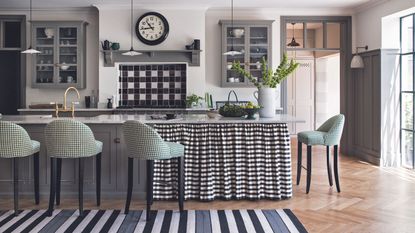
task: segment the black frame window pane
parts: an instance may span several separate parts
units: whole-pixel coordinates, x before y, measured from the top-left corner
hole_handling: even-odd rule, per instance
[[[402,55],[401,58],[401,90],[404,91],[413,91],[414,81],[414,58],[413,54],[409,54],[407,55]]]
[[[404,129],[413,130],[414,114],[414,94],[412,93],[402,93],[401,104],[402,109],[401,120],[402,128]]]
[[[413,131],[402,130],[401,137],[401,145],[402,161],[402,165],[405,167],[409,168],[413,168],[414,162],[414,158],[413,156],[414,152]]]
[[[411,15],[401,18],[401,49],[402,53],[406,53],[413,52],[414,34],[413,26],[414,16],[412,15]]]

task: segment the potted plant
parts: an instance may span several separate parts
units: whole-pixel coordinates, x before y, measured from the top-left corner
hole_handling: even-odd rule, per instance
[[[204,99],[203,98],[194,94],[191,95],[186,97],[186,103],[187,107],[189,107],[193,108],[199,105],[200,100]]]
[[[277,103],[276,102],[276,87],[292,73],[296,70],[299,64],[292,59],[289,62],[286,54],[284,54],[280,64],[275,71],[268,67],[265,57],[262,58],[261,63],[262,78],[259,80],[255,77],[244,69],[241,65],[239,61],[232,64],[232,69],[241,75],[245,77],[257,87],[258,91],[258,98],[257,96],[258,104],[262,107],[259,111],[260,117],[274,117],[275,115]]]

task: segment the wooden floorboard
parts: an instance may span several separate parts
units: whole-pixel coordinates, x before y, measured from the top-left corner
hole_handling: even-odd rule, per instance
[[[314,147],[313,152],[313,170],[310,194],[305,194],[305,171],[302,172],[301,185],[295,186],[296,172],[296,143],[294,138],[292,142],[293,172],[293,197],[287,200],[275,201],[264,200],[260,201],[217,201],[209,202],[185,201],[185,209],[263,209],[286,208],[291,209],[305,226],[309,232],[381,232],[415,232],[415,172],[401,168],[381,168],[344,155],[340,155],[340,179],[342,192],[337,194],[335,186],[330,187],[328,182],[324,147]],[[34,205],[32,198],[21,198],[20,205],[21,209],[47,208],[47,198],[43,197],[39,206]],[[103,199],[100,209],[120,209],[124,207],[125,200]],[[158,201],[153,204],[153,209],[178,209],[177,202],[163,201]],[[77,208],[78,203],[76,199],[62,199],[60,208]],[[133,199],[131,209],[145,209],[145,204],[144,200]],[[0,199],[0,209],[12,209],[12,199]],[[94,199],[85,199],[85,208],[95,208]]]

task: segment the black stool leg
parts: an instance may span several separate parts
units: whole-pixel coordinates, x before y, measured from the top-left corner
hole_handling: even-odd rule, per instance
[[[50,176],[50,192],[49,205],[47,214],[49,217],[52,216],[53,210],[54,210],[55,192],[56,174],[56,168],[55,159],[51,157],[50,160],[50,165],[51,169]]]
[[[179,206],[180,212],[183,212],[184,206],[184,157],[178,157],[178,194]]]
[[[58,206],[60,205],[60,201],[61,185],[61,180],[62,162],[62,158],[57,158],[56,161],[57,159],[56,181],[56,205]]]
[[[330,155],[330,146],[327,146],[326,149],[327,165],[328,177],[330,186],[334,185],[333,184],[332,177],[332,172],[330,158],[329,159]]]
[[[297,156],[298,154],[297,161],[297,180],[296,184],[299,185],[300,183],[301,176],[302,164],[302,144],[299,140],[298,143],[298,151]]]
[[[129,209],[131,201],[132,192],[133,184],[133,165],[134,159],[132,158],[128,158],[128,179],[127,194],[127,198],[126,202],[125,209],[124,213],[127,214],[129,213]]]
[[[78,198],[79,200],[79,216],[83,217],[83,192],[84,174],[84,158],[79,158],[79,182],[78,180],[79,186]]]
[[[34,184],[35,200],[35,204],[38,205],[40,201],[39,190],[39,152],[38,152],[36,153],[35,153],[33,158],[34,164]]]
[[[308,194],[310,189],[311,179],[312,163],[312,146],[308,145],[307,146],[307,176],[306,193]]]
[[[97,206],[100,206],[101,200],[101,153],[100,153],[96,155],[96,198]]]
[[[153,201],[153,178],[154,164],[154,160],[147,160],[147,221],[151,220],[150,219],[151,204]]]
[[[13,158],[13,177],[14,195],[14,216],[17,216],[19,211],[18,208],[18,158]]]
[[[334,148],[334,172],[335,180],[338,193],[339,192],[341,192],[340,187],[338,171],[338,145],[335,145]]]

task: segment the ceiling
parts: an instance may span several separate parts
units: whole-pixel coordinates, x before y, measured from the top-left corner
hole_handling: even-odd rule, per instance
[[[283,0],[234,0],[234,4],[236,8],[246,8],[250,7],[261,8],[355,8],[364,4],[380,2],[385,0],[289,0],[291,1]],[[128,6],[130,4],[130,0],[33,0],[33,8],[63,8],[86,7],[94,5],[100,5],[119,6],[124,5]],[[230,0],[134,0],[135,5],[166,6],[179,7],[183,6],[188,8],[189,7],[223,8],[230,6]],[[28,8],[29,0],[0,0],[0,8],[5,9],[24,9]]]

